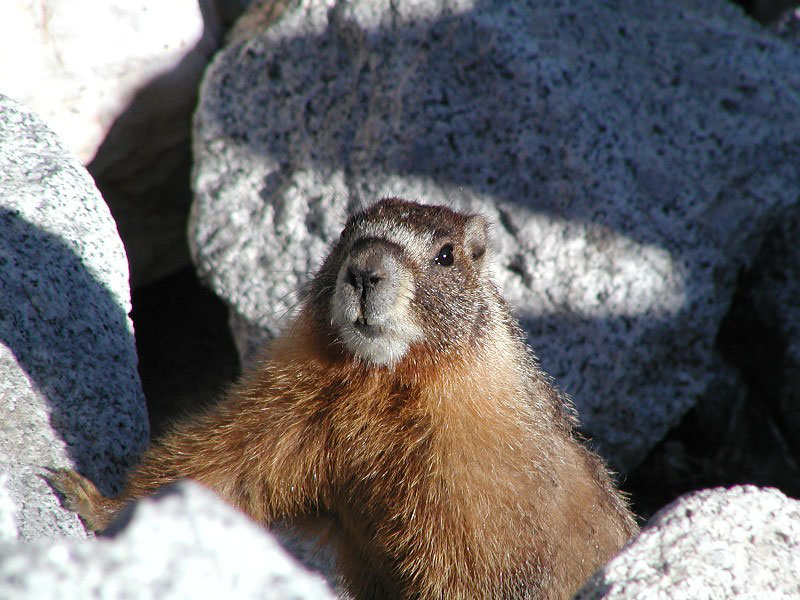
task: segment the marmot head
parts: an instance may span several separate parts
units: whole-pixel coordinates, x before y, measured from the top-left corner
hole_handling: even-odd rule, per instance
[[[359,360],[378,366],[390,366],[398,362],[414,347],[430,354],[451,352],[485,334],[492,305],[499,297],[488,273],[487,262],[488,225],[484,217],[459,213],[443,206],[430,206],[395,198],[382,200],[355,214],[347,222],[339,239],[312,284],[311,295],[316,311],[326,311],[326,326],[337,343]]]

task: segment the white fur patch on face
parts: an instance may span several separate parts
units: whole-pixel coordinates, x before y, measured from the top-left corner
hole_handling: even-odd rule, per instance
[[[393,333],[383,333],[377,338],[368,338],[352,324],[347,324],[339,327],[339,335],[341,340],[353,355],[364,361],[377,366],[391,366],[404,357],[410,346],[410,342]]]
[[[411,304],[414,293],[414,283],[411,274],[398,263],[395,267],[393,276],[398,279],[391,285],[391,294],[387,302],[381,302],[378,308],[369,305],[365,306],[355,290],[346,280],[350,259],[349,255],[342,263],[337,275],[336,288],[330,302],[331,323],[338,329],[339,339],[356,357],[371,364],[382,366],[389,366],[400,360],[407,352],[411,344],[423,339],[423,332],[420,326],[415,322]]]

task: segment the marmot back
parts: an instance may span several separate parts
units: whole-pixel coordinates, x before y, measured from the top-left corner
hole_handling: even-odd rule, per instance
[[[267,352],[261,366],[247,374],[215,408],[180,425],[151,448],[118,498],[103,498],[90,483],[70,471],[53,475],[54,483],[90,526],[103,529],[124,503],[181,477],[191,477],[217,491],[223,498],[267,525],[279,519],[335,522],[339,569],[346,587],[357,599],[567,598],[636,531],[635,522],[600,461],[579,442],[573,432],[572,410],[537,367],[489,273],[488,225],[482,217],[396,199],[382,200],[349,219],[338,241],[311,282],[297,318]]]

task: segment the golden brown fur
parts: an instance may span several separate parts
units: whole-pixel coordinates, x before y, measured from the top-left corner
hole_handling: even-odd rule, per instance
[[[282,519],[323,517],[336,523],[339,548],[338,568],[354,597],[394,599],[567,598],[637,530],[634,521],[599,460],[573,435],[570,409],[539,370],[482,265],[484,248],[464,254],[461,246],[480,244],[482,234],[465,239],[465,216],[439,209],[420,220],[447,229],[456,247],[456,270],[433,270],[416,260],[409,263],[418,283],[445,276],[460,280],[441,310],[480,316],[479,326],[440,318],[432,301],[425,301],[425,340],[412,345],[398,362],[382,367],[355,358],[339,341],[322,298],[330,298],[336,268],[349,251],[344,237],[325,262],[295,322],[270,349],[259,368],[247,374],[216,407],[179,425],[149,450],[119,498],[103,499],[90,483],[68,471],[53,478],[70,503],[94,529],[104,528],[127,500],[147,495],[161,486],[185,476],[201,482],[262,524]],[[400,207],[417,211],[415,205],[385,200],[384,214],[373,206],[366,218],[385,218]],[[481,310],[468,309],[464,303],[481,297]],[[455,327],[469,333],[446,333]]]

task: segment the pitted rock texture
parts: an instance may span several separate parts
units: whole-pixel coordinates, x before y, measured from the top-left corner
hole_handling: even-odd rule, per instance
[[[261,528],[196,484],[184,482],[163,490],[155,497],[135,504],[125,520],[117,524],[112,536],[89,540],[63,540],[0,546],[0,597],[20,599],[86,600],[112,598],[177,600],[207,598],[283,600],[331,600],[335,598],[320,576],[308,572],[293,559]]]
[[[737,273],[752,261],[766,234],[800,199],[800,52],[723,1],[539,2],[328,2],[305,0],[292,5],[271,28],[240,32],[207,71],[195,124],[195,199],[190,220],[190,244],[201,274],[231,307],[233,327],[245,362],[287,322],[286,315],[350,211],[382,196],[395,195],[483,211],[495,224],[499,282],[516,310],[544,369],[574,398],[585,430],[616,468],[628,472],[696,402],[726,402],[714,396],[736,378],[714,350],[714,339],[734,293]]]
[[[794,598],[800,596],[800,501],[788,498],[775,489],[744,486],[727,490],[720,488],[701,491],[681,498],[654,516],[638,537],[593,576],[576,596],[576,600],[670,599],[675,598],[711,599],[718,598]]]
[[[20,538],[32,539],[56,535],[86,536],[77,518],[60,507],[58,500],[40,476],[43,467],[73,467],[90,477],[108,494],[118,489],[124,472],[137,460],[148,439],[147,416],[137,370],[132,325],[127,315],[130,310],[127,261],[112,218],[89,175],[52,132],[34,115],[6,97],[0,97],[0,318],[0,473],[7,473],[7,492],[17,509],[14,519]]]

